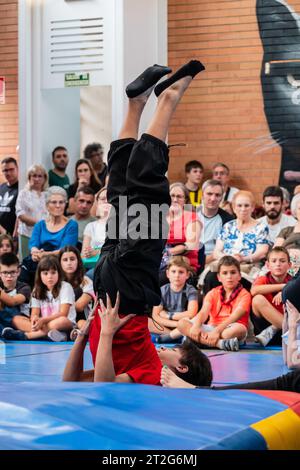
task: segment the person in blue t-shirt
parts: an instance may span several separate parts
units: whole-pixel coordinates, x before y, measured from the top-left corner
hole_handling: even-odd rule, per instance
[[[38,262],[46,255],[52,254],[57,255],[60,249],[67,245],[71,245],[76,246],[78,239],[78,225],[76,221],[65,217],[64,213],[67,200],[67,195],[65,190],[57,186],[53,186],[47,191],[46,200],[46,205],[49,215],[47,219],[42,220],[35,224],[32,235],[29,242],[30,256],[24,259],[22,263],[20,280],[33,286],[34,276]]]

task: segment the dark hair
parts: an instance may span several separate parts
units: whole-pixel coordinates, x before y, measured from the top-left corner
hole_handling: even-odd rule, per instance
[[[64,253],[71,252],[75,254],[78,262],[76,271],[71,275],[71,278],[67,278],[66,273],[63,271],[62,266],[61,268],[62,270],[63,279],[71,284],[73,288],[75,288],[79,287],[82,283],[84,279],[84,274],[85,272],[83,264],[79,250],[75,247],[71,245],[67,245],[61,249],[58,254],[58,258],[60,265],[61,266],[61,259]]]
[[[91,158],[92,154],[93,153],[98,151],[98,150],[102,151],[104,150],[102,145],[99,143],[93,142],[95,143],[88,144],[85,148],[83,152],[85,160]]]
[[[222,266],[227,266],[227,267],[231,266],[235,266],[238,270],[240,273],[240,264],[238,260],[232,256],[228,255],[224,256],[219,260],[217,269],[217,273],[221,273],[220,272]]]
[[[54,287],[52,293],[54,298],[58,297],[61,287],[63,276],[61,267],[57,256],[53,255],[47,255],[42,258],[38,264],[37,270],[35,276],[35,280],[34,287],[32,295],[39,300],[47,300],[47,292],[48,292],[47,288],[43,283],[41,279],[41,272],[51,270],[58,271],[58,282]]]
[[[58,146],[54,148],[52,152],[52,159],[54,158],[56,151],[61,150],[63,150],[67,152],[67,149],[65,147],[61,146]]]
[[[188,162],[185,164],[185,173],[189,173],[193,168],[199,168],[203,171],[204,169],[203,165],[197,160],[193,160]]]
[[[0,247],[1,245],[4,240],[8,240],[12,250],[13,253],[15,249],[14,245],[13,240],[14,239],[10,236],[12,235],[6,234],[1,234],[0,237]]]
[[[263,195],[263,201],[264,201],[266,197],[280,197],[282,203],[283,201],[283,193],[282,189],[278,186],[269,186],[264,190]]]
[[[269,262],[270,255],[273,253],[284,253],[287,257],[289,263],[290,261],[290,256],[288,251],[285,247],[281,246],[276,246],[272,248],[271,249],[267,255],[267,259]]]
[[[77,192],[78,185],[77,170],[80,165],[84,164],[88,166],[90,170],[91,174],[90,184],[88,186],[95,190],[97,192],[102,185],[91,163],[88,159],[78,159],[75,165],[75,176],[74,185]]]
[[[20,264],[19,261],[18,257],[13,253],[4,253],[4,254],[0,256],[0,264],[7,266],[11,266],[16,265],[19,267]]]
[[[194,342],[188,339],[183,342],[181,346],[179,346],[181,353],[181,357],[179,361],[181,365],[188,367],[188,371],[184,373],[175,370],[176,375],[181,378],[187,382],[192,384],[196,386],[210,386],[213,378],[212,367],[209,359],[198,347]]]
[[[17,168],[18,166],[17,160],[13,157],[10,156],[5,158],[1,161],[1,164],[6,164],[13,163]]]
[[[76,195],[75,193],[75,198],[78,197],[79,193],[82,193],[86,195],[90,195],[95,196],[95,191],[89,186],[84,186],[77,189]]]

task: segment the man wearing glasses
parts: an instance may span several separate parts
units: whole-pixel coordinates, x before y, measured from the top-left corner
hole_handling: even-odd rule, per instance
[[[15,207],[18,194],[18,165],[16,159],[12,157],[7,157],[2,160],[1,165],[2,173],[6,181],[0,185],[0,233],[8,233],[12,235],[14,234],[15,225],[16,221],[16,216]]]

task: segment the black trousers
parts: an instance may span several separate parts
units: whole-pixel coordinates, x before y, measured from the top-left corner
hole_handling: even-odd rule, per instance
[[[121,298],[120,313],[150,314],[154,305],[159,305],[160,301],[159,272],[160,263],[168,232],[166,217],[170,204],[169,183],[165,175],[168,168],[168,147],[164,142],[148,134],[143,134],[140,140],[130,139],[123,139],[112,142],[108,156],[108,170],[109,174],[108,193],[108,201],[113,207],[107,223],[107,236],[102,250],[100,259],[95,269],[94,282],[94,290],[105,303],[107,293],[114,304],[118,290]],[[162,211],[158,210],[159,206],[163,207]],[[141,236],[136,236],[138,231]]]
[[[295,392],[300,393],[300,369],[297,369],[278,377],[274,379],[263,381],[246,383],[244,384],[237,384],[228,386],[220,387],[211,387],[215,390],[240,389],[265,390],[277,390]]]

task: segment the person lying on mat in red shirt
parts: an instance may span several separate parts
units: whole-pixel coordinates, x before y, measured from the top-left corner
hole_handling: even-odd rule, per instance
[[[65,368],[63,376],[64,381],[114,382],[141,382],[142,378],[144,383],[153,383],[152,377],[156,375],[148,364],[147,355],[144,361],[137,362],[136,343],[128,344],[128,334],[129,320],[136,318],[133,314],[120,317],[118,313],[120,298],[118,293],[116,303],[113,308],[110,300],[107,296],[107,308],[100,299],[100,309],[97,301],[85,325],[79,331]],[[158,358],[160,372],[163,365],[166,365],[180,377],[197,386],[210,386],[212,379],[212,373],[210,361],[193,342],[187,340],[181,345],[171,348],[162,347],[156,352],[154,348],[154,359]],[[88,341],[89,331],[91,323],[98,314],[101,320],[101,331],[97,351],[94,370],[88,370],[84,371],[83,366],[84,351]],[[114,338],[117,332],[121,333],[127,327],[128,331],[123,335],[127,340],[123,349],[115,348],[116,354],[112,347],[116,345]],[[126,364],[131,364],[127,371]]]

